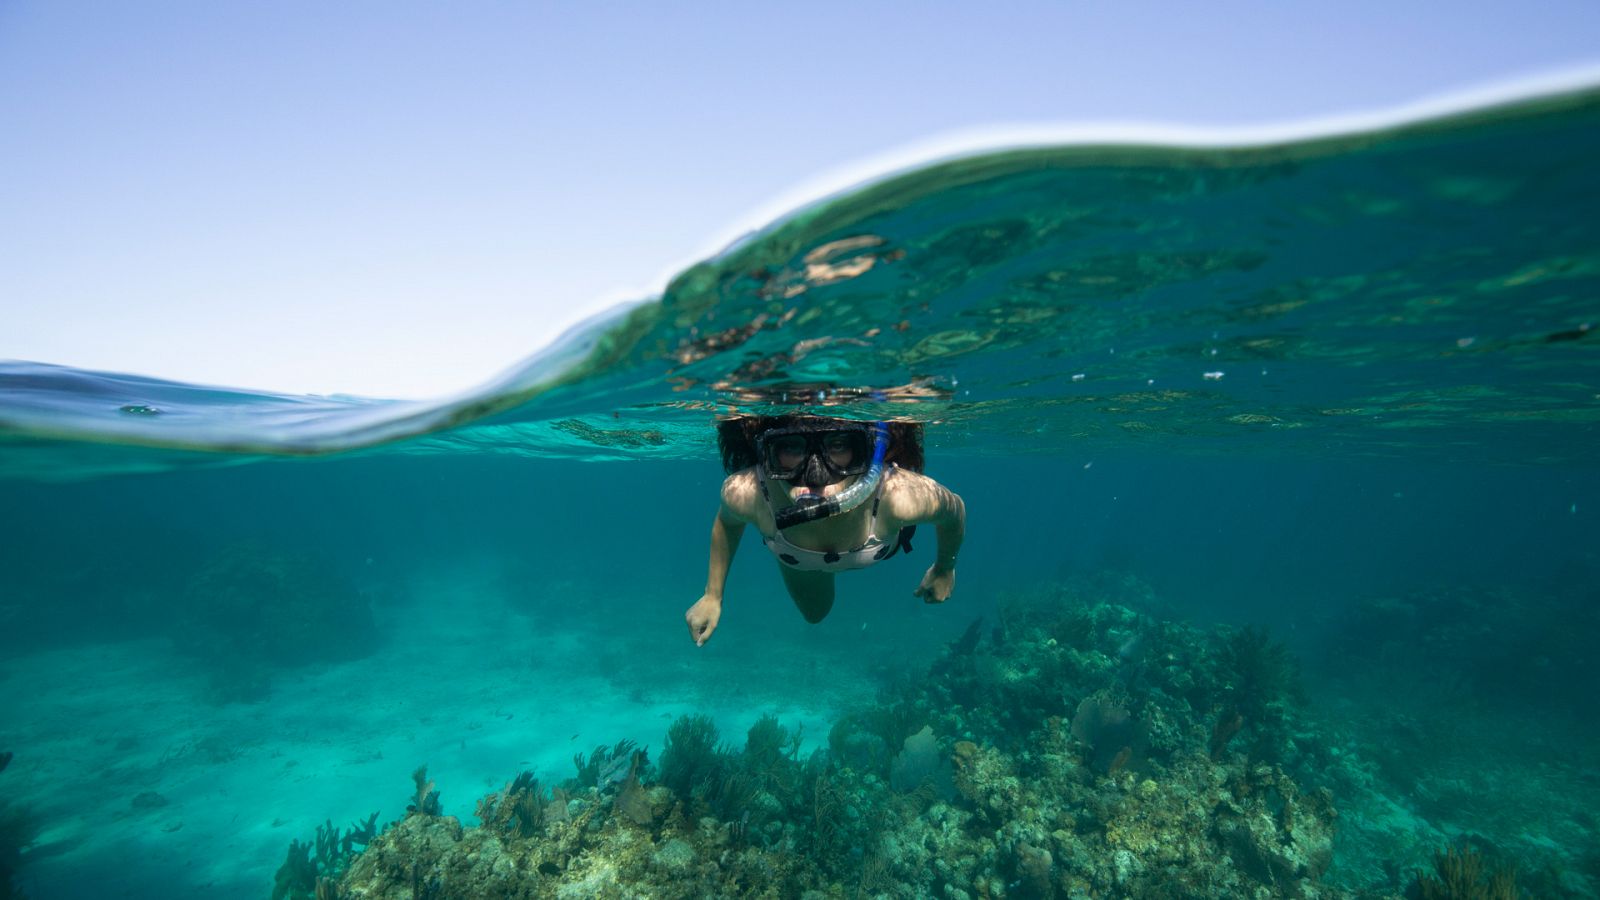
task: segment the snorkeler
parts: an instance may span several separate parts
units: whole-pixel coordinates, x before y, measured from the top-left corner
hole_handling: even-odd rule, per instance
[[[957,554],[964,538],[965,510],[962,498],[922,473],[921,424],[852,421],[810,416],[747,416],[719,422],[719,446],[727,477],[721,488],[721,504],[712,527],[708,581],[703,595],[685,614],[691,637],[702,646],[718,626],[727,574],[746,525],[754,523],[777,564],[792,600],[808,622],[819,623],[833,607],[835,572],[864,568],[910,548],[915,525],[930,523],[937,529],[937,554],[913,594],[930,603],[943,603],[953,592]]]

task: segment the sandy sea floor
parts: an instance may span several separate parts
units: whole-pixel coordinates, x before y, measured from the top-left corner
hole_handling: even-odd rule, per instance
[[[325,818],[343,826],[378,811],[380,825],[404,814],[419,764],[439,784],[445,812],[470,822],[477,800],[523,768],[554,781],[573,775],[573,756],[626,738],[658,750],[670,720],[687,712],[709,713],[732,742],[765,713],[804,727],[807,749],[824,742],[838,709],[872,699],[874,685],[866,657],[840,636],[860,629],[842,622],[825,629],[786,628],[781,653],[768,638],[746,632],[742,641],[723,633],[704,648],[693,647],[668,599],[658,627],[542,620],[510,612],[489,578],[464,571],[432,575],[411,586],[412,603],[387,618],[388,637],[376,653],[361,660],[278,672],[266,700],[217,704],[207,676],[163,639],[84,645],[12,657],[0,669],[9,702],[6,742],[17,754],[5,775],[12,801],[33,811],[42,829],[19,877],[24,890],[36,898],[266,896],[289,841],[308,838]]]

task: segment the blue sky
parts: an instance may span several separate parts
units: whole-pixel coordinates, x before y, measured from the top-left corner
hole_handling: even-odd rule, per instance
[[[704,4],[45,2],[0,1],[0,356],[267,390],[419,397],[465,389],[514,364],[587,309],[657,288],[669,271],[715,248],[717,237],[815,175],[949,132],[1021,124],[1128,121],[1227,127],[1351,113],[1600,61],[1600,2],[1172,3],[1123,2]]]

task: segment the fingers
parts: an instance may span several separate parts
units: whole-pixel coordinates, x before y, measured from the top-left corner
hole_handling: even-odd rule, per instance
[[[689,623],[689,628],[691,635],[691,639],[694,640],[697,646],[702,646],[708,640],[715,628],[715,624],[711,621],[703,620],[697,621],[691,620]]]
[[[691,639],[699,646],[703,646],[710,637],[716,628],[719,616],[719,610],[713,606],[709,606],[703,599],[685,612],[685,620],[689,630]]]

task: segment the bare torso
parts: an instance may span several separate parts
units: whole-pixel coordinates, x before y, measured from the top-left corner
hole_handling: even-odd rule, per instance
[[[934,492],[946,490],[922,474],[890,467],[883,477],[874,533],[880,540],[891,541],[903,526],[925,520],[934,508]],[[724,481],[722,496],[724,504],[741,521],[754,524],[766,539],[777,533],[772,510],[789,505],[797,490],[784,482],[769,479],[768,486],[773,502],[769,505],[762,497],[755,468],[737,472]],[[847,513],[792,527],[784,531],[784,537],[799,547],[822,552],[841,552],[861,545],[868,537],[868,524],[872,519],[872,503],[868,502]],[[824,488],[824,496],[832,496],[853,483],[853,479]]]

